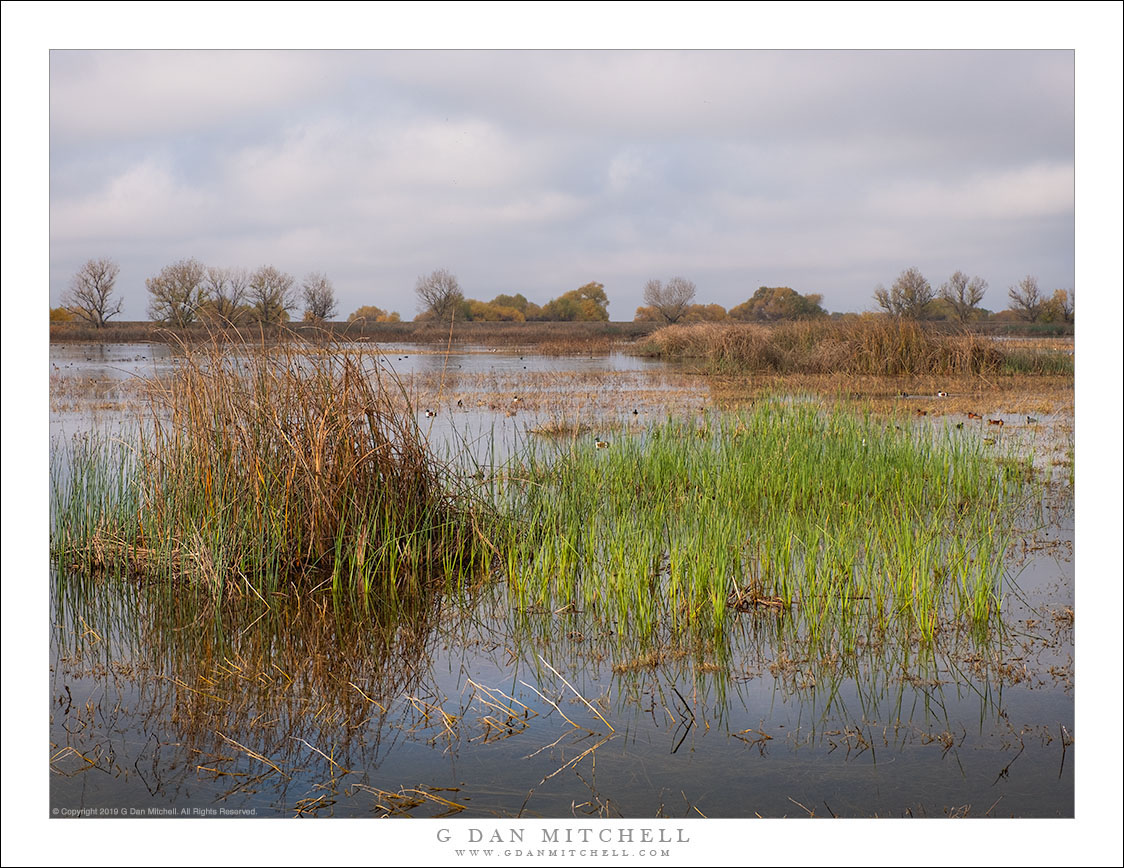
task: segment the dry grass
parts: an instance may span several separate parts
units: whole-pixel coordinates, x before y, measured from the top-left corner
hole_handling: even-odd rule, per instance
[[[929,375],[898,377],[867,375],[752,373],[738,376],[722,375],[707,378],[712,399],[719,407],[732,408],[749,405],[763,396],[782,394],[806,394],[819,396],[832,405],[857,405],[885,414],[914,413],[920,408],[931,416],[978,414],[1046,414],[1072,415],[1074,406],[1074,381],[1072,376],[1040,375],[949,376]]]
[[[706,373],[842,374],[864,376],[996,376],[1013,365],[1016,357],[1007,355],[993,339],[966,330],[952,335],[942,334],[913,321],[870,315],[837,321],[825,320],[787,322],[772,326],[748,324],[708,323],[669,326],[653,333],[644,346],[652,354],[674,359],[698,359]],[[1017,356],[1018,368],[1030,372],[1055,371],[1063,374],[1069,356],[1036,352]]]
[[[536,427],[529,429],[531,433],[545,437],[558,438],[575,438],[590,433],[592,425],[582,422],[575,422],[560,418],[553,418]]]
[[[133,460],[126,462],[124,493],[83,536],[80,516],[72,522],[64,505],[55,537],[56,551],[81,551],[94,566],[111,566],[122,560],[138,570],[163,570],[221,590],[230,580],[245,576],[253,587],[266,592],[289,583],[330,583],[367,594],[392,592],[395,583],[439,565],[444,575],[459,576],[481,544],[477,507],[457,495],[419,430],[414,412],[398,385],[361,353],[339,346],[310,355],[289,350],[293,346],[227,345],[216,342],[201,349],[182,347],[183,357],[171,374],[145,379],[147,420],[139,429]]]
[[[279,343],[297,339],[304,341],[382,343],[428,343],[438,347],[445,344],[486,346],[515,350],[533,347],[541,354],[566,354],[600,352],[619,342],[628,342],[648,335],[659,326],[655,322],[456,322],[451,329],[448,323],[424,322],[377,323],[331,322],[316,324],[292,323],[281,325],[252,324],[221,329],[203,323],[176,330],[156,322],[112,322],[102,329],[78,323],[53,323],[50,327],[50,341],[56,342],[103,343],[154,342],[176,344],[211,344],[217,339],[231,343],[260,342]]]

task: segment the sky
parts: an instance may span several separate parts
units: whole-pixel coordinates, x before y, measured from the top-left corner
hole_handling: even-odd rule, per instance
[[[207,265],[280,268],[297,278],[321,271],[333,282],[342,317],[368,303],[412,318],[419,310],[413,288],[420,275],[446,267],[472,299],[519,292],[538,304],[592,281],[605,284],[611,319],[632,320],[647,280],[685,276],[698,286],[697,301],[733,307],[767,284],[820,294],[828,311],[874,310],[873,291],[918,266],[936,290],[957,269],[987,280],[984,308],[1008,307],[1007,288],[1031,274],[1047,294],[1075,283],[1075,59],[1073,50],[615,50],[129,51],[57,49],[49,57],[50,305],[58,305],[74,274],[87,259],[105,257],[118,261],[122,319],[147,319],[146,279],[177,260],[193,257]]]

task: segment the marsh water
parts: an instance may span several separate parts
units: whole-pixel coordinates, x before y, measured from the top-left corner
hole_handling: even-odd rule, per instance
[[[1074,626],[1073,497],[1069,474],[1053,472],[1041,496],[1021,516],[1005,566],[1000,625],[985,631],[950,630],[925,643],[904,635],[810,636],[797,620],[770,610],[731,611],[719,636],[637,635],[626,619],[606,622],[573,609],[539,610],[516,607],[502,581],[486,581],[459,594],[426,594],[405,610],[340,611],[329,596],[263,600],[248,594],[220,607],[186,591],[133,579],[50,574],[50,799],[57,816],[184,816],[493,817],[1071,817],[1074,813]],[[689,371],[626,355],[547,357],[469,347],[446,354],[404,345],[383,349],[382,362],[402,383],[434,448],[497,467],[523,447],[558,434],[591,446],[598,431],[638,429],[658,418],[711,412],[707,383]],[[135,407],[134,378],[175,365],[175,356],[163,345],[52,346],[52,448],[91,431],[120,428]],[[1041,457],[1048,434],[1023,431]],[[927,418],[914,423],[940,427],[960,420]],[[1003,437],[1019,437],[1013,416]]]

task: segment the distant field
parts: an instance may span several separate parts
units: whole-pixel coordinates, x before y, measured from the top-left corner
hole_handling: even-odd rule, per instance
[[[155,322],[112,322],[103,330],[76,323],[51,324],[49,339],[53,342],[134,342],[193,343],[207,340],[219,333],[234,341],[276,340],[288,335],[314,340],[320,337],[380,343],[445,343],[512,347],[531,346],[549,352],[607,350],[611,344],[646,337],[661,326],[652,322],[458,322],[452,327],[431,322],[369,323],[330,322],[318,325],[291,323],[282,327],[253,325],[216,331],[201,325],[183,329],[171,329]]]
[[[200,325],[178,330],[149,321],[112,322],[102,329],[79,323],[51,323],[49,340],[53,343],[129,343],[133,342],[192,343],[209,340],[219,334],[233,341],[273,341],[292,336],[314,340],[320,337],[378,343],[446,343],[512,348],[531,347],[543,353],[606,351],[615,344],[640,341],[665,327],[655,322],[458,322],[452,327],[430,322],[366,323],[331,322],[320,324],[290,323],[283,326],[250,325],[219,330]],[[1010,340],[1009,349],[1039,347],[1058,348],[1058,342],[1073,344],[1073,327],[1050,324],[988,324],[974,324],[970,332]],[[952,323],[924,323],[924,330],[936,334],[959,334],[964,330]],[[786,323],[765,326],[745,323],[744,328],[782,328]]]

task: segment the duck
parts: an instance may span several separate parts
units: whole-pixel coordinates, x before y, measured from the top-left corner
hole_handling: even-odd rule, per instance
[[[432,409],[428,409],[424,411],[427,418],[433,418],[437,416],[437,411]]]
[[[987,421],[989,425],[1001,427],[1005,424],[1003,419],[999,418],[1000,419],[988,419]]]
[[[967,415],[970,420],[974,419],[979,420],[983,419],[982,415],[969,411]]]
[[[1026,418],[1026,425],[1034,425],[1038,424],[1038,420],[1028,415]]]
[[[608,441],[604,440],[603,441],[598,435],[595,439],[595,448],[600,449],[607,449],[610,445]]]
[[[940,390],[937,394],[938,399],[939,398],[946,398],[948,397],[948,393],[946,391]]]

